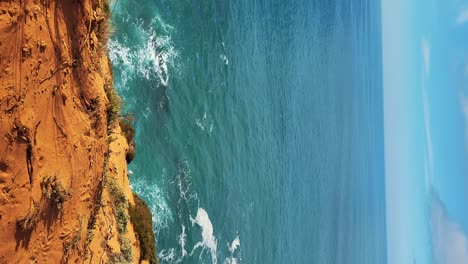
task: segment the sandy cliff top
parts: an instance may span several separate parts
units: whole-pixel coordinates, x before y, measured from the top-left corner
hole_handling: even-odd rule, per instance
[[[0,263],[104,263],[121,261],[138,263],[140,256],[139,241],[129,218],[127,207],[135,202],[129,186],[125,156],[129,148],[126,138],[122,135],[116,116],[117,102],[112,87],[112,75],[105,47],[109,6],[103,1],[84,0],[40,1],[0,1],[0,235]]]

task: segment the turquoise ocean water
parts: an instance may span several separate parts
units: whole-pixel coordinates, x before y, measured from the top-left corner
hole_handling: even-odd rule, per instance
[[[386,263],[382,80],[380,2],[369,0],[239,0],[233,1],[176,0],[115,0],[112,5],[112,21],[115,31],[108,45],[114,71],[115,85],[125,102],[125,110],[133,113],[135,119],[137,154],[130,166],[132,188],[147,201],[153,214],[160,263]]]

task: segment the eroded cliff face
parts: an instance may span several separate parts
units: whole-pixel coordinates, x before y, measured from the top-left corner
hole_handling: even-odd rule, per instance
[[[112,89],[112,75],[105,47],[107,39],[109,5],[103,0],[24,0],[22,1],[0,1],[0,246],[0,263],[140,263],[140,244],[128,216],[128,206],[135,202],[129,186],[125,156],[129,148],[127,140],[121,132],[117,115],[118,99]]]

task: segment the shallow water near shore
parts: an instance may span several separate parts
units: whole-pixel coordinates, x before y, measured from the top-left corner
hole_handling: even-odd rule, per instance
[[[142,0],[137,2],[120,0],[112,3],[112,21],[115,31],[107,45],[114,70],[115,86],[125,102],[125,111],[132,112],[135,118],[137,154],[130,166],[132,187],[149,205],[152,210],[160,263],[386,263],[385,208],[380,5],[375,1],[358,0],[328,1],[293,0],[288,2],[279,0],[191,1]]]

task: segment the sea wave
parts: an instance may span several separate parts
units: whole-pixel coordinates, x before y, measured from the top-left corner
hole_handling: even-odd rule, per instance
[[[117,34],[108,41],[109,58],[114,66],[121,70],[119,76],[115,76],[117,89],[129,89],[129,82],[141,77],[146,80],[156,80],[158,84],[165,86],[169,86],[170,74],[171,69],[175,69],[176,60],[178,53],[174,47],[171,38],[170,31],[171,27],[163,23],[159,17],[155,17],[149,25],[138,19],[131,19],[126,15],[124,21],[128,21],[132,29],[132,35],[124,34]],[[157,30],[161,28],[166,29],[168,32]]]
[[[153,216],[153,222],[156,238],[163,240],[158,246],[158,257],[161,263],[187,263],[198,262],[205,263],[209,262],[217,264],[218,258],[221,262],[234,264],[241,262],[239,246],[240,242],[239,235],[235,236],[234,241],[224,241],[222,231],[216,236],[213,224],[208,213],[210,207],[199,199],[199,193],[191,187],[198,182],[192,180],[192,173],[196,173],[198,168],[182,155],[168,158],[167,163],[163,163],[164,168],[151,171],[156,177],[147,177],[151,175],[138,175],[146,170],[135,162],[131,167],[134,172],[132,178],[132,189],[147,201]],[[138,17],[133,9],[134,2],[125,0],[113,2],[114,18],[115,23],[121,25],[116,27],[117,32],[108,40],[108,52],[114,71],[115,86],[122,96],[127,106],[136,106],[144,118],[149,119],[154,109],[154,100],[150,100],[146,103],[137,100],[135,95],[140,87],[158,89],[166,94],[167,89],[171,89],[171,80],[178,78],[178,74],[184,74],[179,58],[179,54],[173,42],[174,28],[163,21],[157,13],[156,8],[142,12],[146,17],[145,21]],[[189,120],[206,133],[212,134],[215,123],[207,104],[200,104],[195,120]],[[229,65],[229,59],[224,52],[219,55],[225,65]],[[153,91],[145,91],[144,96]],[[223,245],[218,251],[218,243]],[[194,179],[199,175],[193,175]],[[168,234],[172,237],[167,238]]]
[[[231,252],[231,256],[226,258],[224,262],[224,264],[237,264],[238,262],[238,260],[235,256],[234,258],[234,253],[240,246],[240,239],[238,234],[235,239],[231,242],[231,245],[228,244],[229,250]]]
[[[213,233],[213,226],[208,214],[204,208],[198,208],[197,213],[195,219],[191,218],[192,225],[196,224],[201,227],[202,231],[202,241],[196,243],[190,254],[191,256],[197,248],[201,247],[205,249],[209,249],[210,253],[211,253],[212,263],[215,264],[217,263],[217,242],[215,237]]]
[[[186,240],[185,226],[184,225],[180,226],[182,227],[182,232],[179,237],[179,244],[181,248],[182,253],[182,257],[185,257],[187,254],[187,252],[185,248]]]
[[[161,250],[158,255],[158,259],[162,262],[173,263],[180,263],[181,261],[181,259],[177,257],[176,253],[174,248],[172,248],[167,250],[165,249]]]
[[[236,249],[240,246],[240,239],[238,234],[237,237],[234,239],[229,247],[229,251],[233,254]]]
[[[159,232],[159,230],[163,229],[168,228],[169,224],[173,218],[172,211],[167,202],[164,194],[162,190],[155,184],[151,184],[145,181],[140,178],[134,177],[135,179],[131,185],[133,191],[138,194],[144,197],[148,201],[149,201],[148,205],[152,214],[152,219],[154,228],[155,226],[156,236]]]

